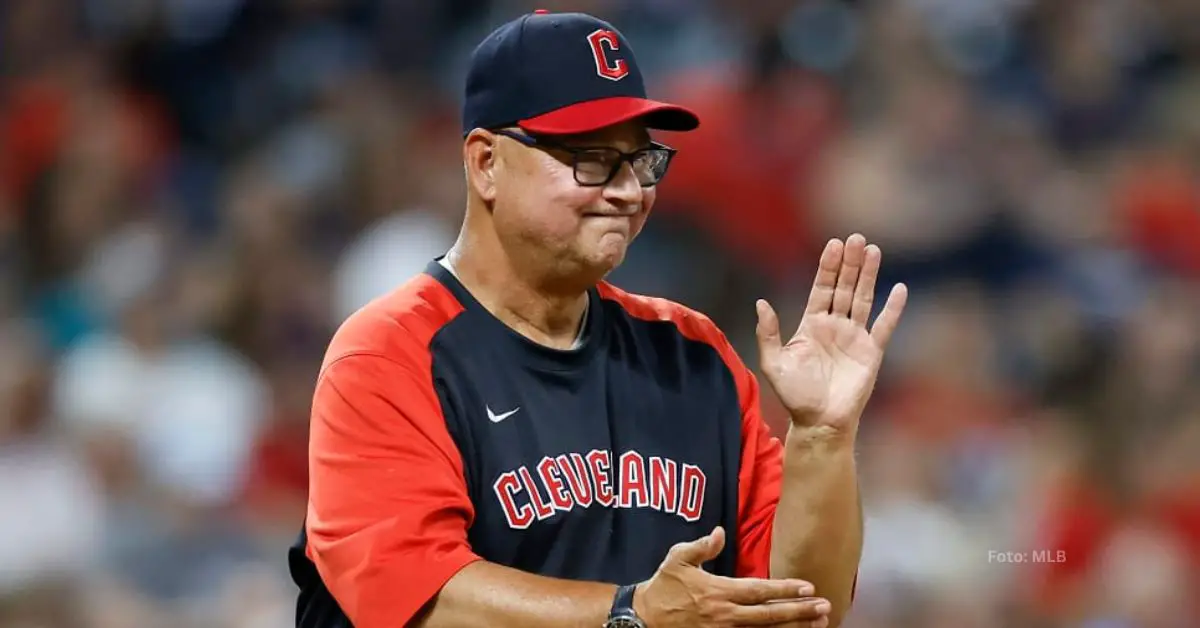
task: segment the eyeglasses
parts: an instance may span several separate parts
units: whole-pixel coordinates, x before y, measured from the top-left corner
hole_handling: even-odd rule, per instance
[[[581,186],[600,187],[609,184],[615,177],[624,163],[629,162],[641,187],[652,187],[658,184],[665,175],[677,150],[653,141],[649,147],[629,153],[610,147],[582,147],[568,146],[542,138],[502,129],[493,132],[516,140],[528,146],[561,151],[571,155],[575,181]]]

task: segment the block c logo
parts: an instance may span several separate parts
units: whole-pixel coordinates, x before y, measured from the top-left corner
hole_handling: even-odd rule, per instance
[[[620,51],[620,43],[616,33],[610,30],[600,29],[593,32],[587,37],[596,65],[596,69],[599,76],[614,81],[620,80],[629,74],[628,63],[622,58],[610,58],[610,54]]]

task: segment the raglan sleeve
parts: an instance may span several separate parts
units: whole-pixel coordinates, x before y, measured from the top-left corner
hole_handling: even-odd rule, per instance
[[[733,374],[739,398],[741,417],[741,460],[738,478],[738,557],[736,575],[740,577],[770,578],[770,562],[774,521],[782,490],[783,476],[783,444],[772,433],[762,413],[760,399],[760,387],[756,376],[745,365],[732,347],[723,339],[721,352]],[[858,578],[856,574],[851,597],[855,598]]]
[[[736,391],[740,426],[740,463],[738,473],[737,527],[736,532],[737,554],[736,577],[769,578],[771,548],[774,520],[781,493],[783,474],[783,448],[778,438],[773,435],[763,416],[760,401],[760,386],[755,375],[745,364],[725,335],[711,320],[704,317],[697,331],[699,335],[719,353]]]
[[[776,510],[781,494],[783,468],[783,449],[779,439],[773,435],[762,414],[760,402],[760,389],[756,378],[727,344],[725,352],[736,383],[739,397],[741,428],[741,459],[738,477],[738,518],[737,541],[738,545],[737,576],[769,578],[772,533]]]
[[[306,525],[309,556],[331,594],[356,628],[404,627],[460,569],[479,558],[468,544],[467,531],[474,514],[465,483],[462,459],[448,431],[428,367],[418,359],[369,354],[352,354],[330,362],[321,372],[314,395],[310,433],[310,494]]]

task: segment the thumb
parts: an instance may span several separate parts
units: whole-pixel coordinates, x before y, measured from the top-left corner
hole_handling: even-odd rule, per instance
[[[693,541],[678,544],[672,547],[668,554],[668,559],[680,563],[693,566],[699,566],[708,561],[715,559],[723,550],[725,542],[725,533],[720,525],[707,535]]]
[[[758,320],[756,331],[760,355],[760,360],[763,365],[773,364],[782,346],[780,335],[780,324],[778,316],[770,304],[765,299],[759,299],[756,303],[756,309]]]

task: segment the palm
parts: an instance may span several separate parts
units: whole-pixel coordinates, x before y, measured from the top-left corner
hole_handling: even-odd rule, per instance
[[[796,332],[785,343],[780,339],[778,318],[767,303],[759,302],[759,335],[762,369],[765,377],[794,419],[807,425],[823,425],[839,429],[853,429],[872,391],[887,343],[898,321],[906,299],[906,289],[901,285],[894,289],[873,328],[867,328],[880,261],[879,248],[867,246],[862,236],[854,235],[844,245],[838,240],[831,241],[825,249],[804,316]]]
[[[785,407],[793,411],[812,415],[823,414],[846,415],[855,408],[858,391],[871,383],[881,353],[867,333],[851,324],[847,319],[838,319],[828,314],[817,314],[806,318],[794,337],[782,348],[775,372],[768,376]]]

